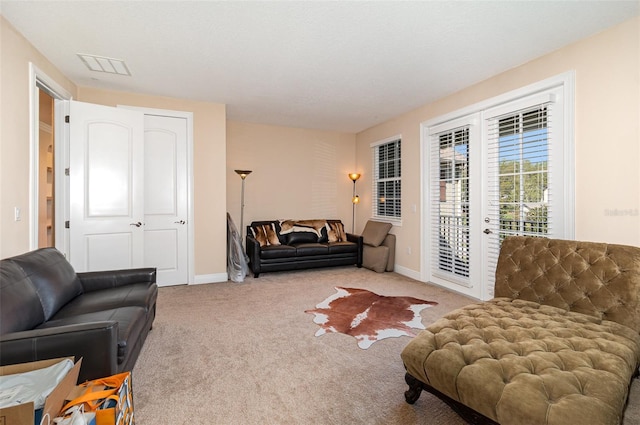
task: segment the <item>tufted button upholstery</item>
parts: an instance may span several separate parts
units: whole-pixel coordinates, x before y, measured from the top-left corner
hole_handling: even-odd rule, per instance
[[[495,297],[507,297],[539,302],[572,311],[599,317],[626,325],[640,332],[640,292],[638,288],[640,277],[640,250],[636,247],[599,243],[558,240],[542,238],[521,237],[517,236],[504,239],[496,270]]]
[[[570,423],[591,424],[619,424],[626,399],[629,382],[640,360],[640,336],[630,328],[610,321],[528,301],[499,298],[488,302],[476,304],[454,311],[430,326],[408,345],[403,354],[408,372],[446,395],[467,405],[502,424],[566,424]],[[423,356],[412,361],[404,356],[415,340],[423,348]],[[531,421],[532,416],[540,421]]]
[[[640,248],[583,242],[553,240],[540,238],[512,237],[503,242],[496,272],[496,298],[490,301],[476,303],[451,312],[431,325],[412,340],[402,352],[402,358],[409,374],[449,397],[466,405],[500,424],[617,424],[621,422],[631,379],[640,364],[640,314],[638,310],[640,287]]]

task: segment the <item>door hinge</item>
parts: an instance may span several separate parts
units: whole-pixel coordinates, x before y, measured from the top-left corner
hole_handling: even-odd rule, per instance
[[[64,172],[65,174],[65,176],[69,176],[70,174],[70,168],[65,168]]]
[[[69,123],[70,121],[70,117],[71,116],[67,115],[65,117],[65,123]]]
[[[65,221],[65,228],[69,229],[70,227],[70,221]]]

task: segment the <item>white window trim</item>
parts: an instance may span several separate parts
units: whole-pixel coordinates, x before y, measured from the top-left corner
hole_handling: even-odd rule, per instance
[[[377,205],[375,201],[375,196],[377,193],[375,177],[376,176],[372,175],[371,186],[371,214],[370,218],[377,221],[390,223],[398,227],[402,227],[402,219],[403,215],[401,206],[401,215],[397,218],[381,216],[374,214]],[[370,143],[370,149],[373,149],[379,146],[399,140],[402,144],[402,134],[398,134],[375,142]],[[374,174],[376,165],[372,159],[372,174]],[[400,182],[402,186],[402,177],[403,173],[401,172]],[[401,168],[402,166],[402,155],[401,157]],[[404,202],[402,202],[403,206]]]

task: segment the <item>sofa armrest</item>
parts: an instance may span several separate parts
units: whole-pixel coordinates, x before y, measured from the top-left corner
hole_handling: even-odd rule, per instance
[[[118,372],[117,357],[118,323],[114,321],[101,321],[24,331],[5,334],[0,336],[0,365],[14,364],[54,358],[74,356],[76,360],[83,358],[79,382],[90,379],[112,375]]]
[[[395,261],[396,241],[396,237],[394,234],[388,233],[381,245],[388,247],[389,253],[387,262],[386,267],[386,271],[390,272],[394,271]]]
[[[246,251],[249,261],[250,267],[255,277],[257,277],[261,271],[260,264],[260,250],[261,248],[259,242],[251,235],[247,233],[246,240]]]
[[[363,237],[360,235],[353,234],[349,233],[346,233],[347,239],[347,241],[356,243],[358,246],[357,253],[358,251],[357,261],[356,265],[358,266],[356,267],[362,267],[363,257]]]
[[[156,283],[156,268],[139,268],[135,269],[114,270],[93,272],[88,272],[76,273],[83,287],[84,292],[89,292],[128,285],[136,283]]]

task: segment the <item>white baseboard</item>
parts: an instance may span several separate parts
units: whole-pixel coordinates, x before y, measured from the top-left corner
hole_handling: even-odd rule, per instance
[[[224,282],[228,281],[228,273],[214,273],[216,274],[195,275],[193,285],[200,284],[217,283]]]
[[[402,275],[416,280],[421,281],[421,276],[420,272],[401,266],[397,265],[394,266],[394,271],[397,273]]]

